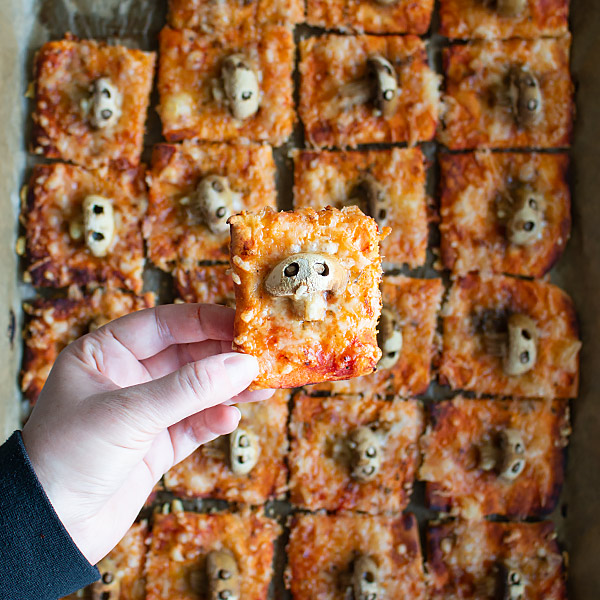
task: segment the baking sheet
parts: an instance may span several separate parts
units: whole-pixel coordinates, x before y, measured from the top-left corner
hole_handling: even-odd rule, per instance
[[[578,115],[572,152],[573,232],[565,254],[551,278],[572,295],[579,313],[583,342],[580,397],[572,403],[574,432],[571,441],[565,491],[555,515],[562,542],[570,554],[570,598],[577,600],[596,600],[600,586],[600,520],[596,518],[596,501],[600,494],[600,412],[597,408],[600,387],[593,374],[600,369],[600,316],[596,313],[600,284],[600,202],[594,195],[600,188],[600,153],[597,148],[600,137],[600,74],[596,65],[600,57],[600,3],[595,0],[574,0],[571,27],[573,34],[572,73],[578,87],[577,96]],[[167,0],[0,0],[0,118],[4,126],[0,141],[0,196],[5,215],[0,221],[0,242],[3,260],[0,266],[0,387],[0,435],[2,440],[18,427],[20,416],[20,396],[18,382],[21,356],[22,300],[33,295],[33,290],[19,282],[17,258],[14,249],[18,235],[19,190],[26,180],[29,167],[39,159],[27,155],[26,148],[30,126],[29,103],[24,97],[29,81],[34,51],[46,40],[60,38],[68,30],[81,36],[112,40],[154,51],[157,45],[156,35],[164,23]],[[288,154],[289,148],[301,146],[302,133],[299,125],[290,143],[275,152],[277,166],[280,208],[291,208],[292,169]],[[145,277],[148,286],[158,291],[161,302],[172,300],[169,278],[154,270],[148,270]],[[422,523],[431,513],[423,508],[423,485],[417,483],[410,509],[415,511]],[[155,110],[151,107],[148,123],[147,147],[160,140],[160,124]],[[274,598],[282,597],[283,539],[279,545]],[[439,48],[443,41],[436,35],[431,36],[431,61],[439,71]],[[436,276],[430,267],[435,257],[430,253],[429,267],[405,272],[414,276]],[[290,510],[286,503],[272,503],[268,509],[281,517]],[[433,385],[427,399],[448,396],[447,390]],[[433,194],[435,189],[436,169],[434,164],[429,173],[428,190]],[[296,40],[311,33],[310,27],[296,28]],[[436,144],[424,144],[427,157],[434,158]],[[205,503],[185,503],[188,507],[205,508]],[[434,244],[437,238],[435,230],[431,235]]]

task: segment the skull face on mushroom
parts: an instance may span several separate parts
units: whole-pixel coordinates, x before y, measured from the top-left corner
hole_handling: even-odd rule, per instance
[[[238,198],[231,188],[227,177],[216,175],[208,175],[200,180],[193,194],[186,200],[193,215],[205,224],[213,234],[223,235],[229,232],[227,221],[239,206]]]

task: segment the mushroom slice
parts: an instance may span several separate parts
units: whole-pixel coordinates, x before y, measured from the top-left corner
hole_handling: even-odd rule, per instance
[[[227,221],[234,211],[234,194],[230,187],[228,179],[226,177],[215,175],[210,175],[201,179],[197,186],[195,191],[189,200],[190,208],[193,214],[207,225],[211,232],[215,234],[224,234],[228,232],[229,228]]]
[[[537,125],[541,120],[543,109],[543,102],[541,90],[539,82],[535,76],[527,66],[518,66],[511,69],[509,74],[508,95],[513,115],[518,125],[525,127],[531,127]]]
[[[370,56],[367,62],[370,77],[373,83],[372,95],[374,104],[380,109],[385,119],[391,117],[396,112],[398,101],[398,82],[396,73],[391,63],[386,59],[380,55]]]
[[[206,567],[209,591],[209,600],[239,600],[240,596],[240,576],[238,566],[234,556],[229,550],[222,550],[220,551],[213,551],[208,554],[206,560]]]
[[[378,437],[374,431],[368,426],[360,426],[350,432],[347,443],[350,453],[351,475],[354,480],[361,482],[368,482],[375,478],[380,470],[382,450]]]
[[[239,53],[228,56],[224,61],[221,72],[223,84],[223,88],[231,113],[236,119],[243,120],[251,117],[257,113],[260,105],[258,77],[251,63],[247,57]]]
[[[83,207],[84,237],[87,245],[93,256],[98,257],[105,257],[107,254],[112,243],[115,233],[115,220],[112,201],[110,199],[97,195],[91,195],[84,198]]]
[[[521,246],[531,245],[540,239],[541,234],[543,227],[543,214],[545,203],[544,199],[542,195],[532,190],[530,186],[520,186],[515,194],[506,227],[506,231],[507,239],[513,244]]]
[[[243,428],[239,428],[229,435],[229,460],[231,471],[237,475],[246,475],[256,466],[260,452],[260,448],[257,437],[251,432]]]
[[[120,596],[120,581],[117,577],[116,572],[117,570],[115,562],[109,558],[105,558],[98,563],[97,567],[100,572],[101,578],[90,586],[90,595],[92,600],[118,600]]]
[[[495,11],[502,17],[515,18],[523,15],[527,6],[527,0],[496,0]]]
[[[91,94],[90,115],[90,121],[93,127],[97,129],[101,129],[114,126],[119,120],[121,115],[122,95],[116,86],[112,84],[110,78],[102,77],[93,82],[90,89]]]
[[[384,305],[382,309],[380,320],[379,320],[377,341],[378,345],[382,352],[382,356],[377,365],[377,369],[389,369],[398,361],[403,345],[403,340],[402,329],[399,316],[391,307]]]
[[[374,218],[380,227],[386,226],[389,215],[389,201],[385,190],[381,183],[370,173],[364,173],[350,192],[349,201],[358,206],[365,214]]]
[[[289,256],[276,265],[265,280],[265,287],[268,293],[276,297],[289,297],[292,302],[296,316],[305,321],[323,321],[326,315],[327,305],[326,293],[338,293],[344,290],[347,284],[347,272],[336,258],[330,255],[317,253],[300,253]]]
[[[352,585],[354,600],[378,600],[380,597],[380,589],[379,582],[380,578],[379,569],[376,563],[372,557],[365,555],[360,555],[354,562],[352,572]]]
[[[526,463],[525,458],[525,451],[526,449],[521,432],[514,429],[505,429],[500,434],[500,454],[501,460],[499,464],[499,475],[504,478],[511,481],[517,478],[523,471]]]
[[[503,368],[505,373],[512,376],[521,375],[531,370],[535,366],[537,355],[537,346],[538,334],[535,322],[528,316],[521,314],[514,314],[509,316],[508,321],[508,340],[506,352],[503,361]]]

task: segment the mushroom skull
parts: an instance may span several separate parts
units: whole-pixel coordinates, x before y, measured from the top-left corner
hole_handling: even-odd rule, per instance
[[[208,581],[209,592],[208,596],[210,600],[239,600],[240,596],[240,576],[238,566],[235,558],[231,552],[227,550],[213,551],[208,554],[206,561],[206,569]]]
[[[234,209],[234,195],[230,187],[228,179],[226,177],[215,175],[209,175],[200,180],[196,189],[190,200],[190,207],[193,213],[206,224],[212,233],[217,234],[223,234],[228,232],[227,221],[232,214]]]
[[[223,88],[232,114],[236,119],[243,120],[253,116],[259,110],[259,87],[257,75],[248,59],[242,54],[234,54],[227,57],[224,62],[221,73],[223,82]]]
[[[91,93],[90,121],[93,127],[97,129],[107,128],[115,125],[118,121],[121,115],[121,106],[122,100],[120,92],[112,83],[110,79],[103,77],[93,82],[90,89]]]
[[[536,126],[541,120],[543,109],[543,103],[541,90],[539,82],[535,76],[527,66],[519,66],[514,68],[510,71],[509,78],[509,84],[508,95],[512,111],[517,124],[526,127]]]
[[[369,58],[367,63],[370,76],[373,82],[373,92],[372,90],[374,104],[381,110],[384,117],[389,119],[396,111],[398,100],[398,82],[396,73],[391,63],[385,58],[379,55],[376,55]]]
[[[351,474],[352,478],[360,482],[366,482],[370,481],[376,477],[380,469],[382,452],[379,440],[375,432],[369,426],[361,426],[351,431],[348,440],[348,446],[351,456]]]
[[[90,195],[85,198],[83,204],[83,216],[85,241],[92,255],[96,257],[105,257],[108,253],[115,234],[115,222],[113,206],[111,199],[96,195]]]
[[[382,352],[382,356],[377,365],[377,369],[389,369],[398,361],[403,344],[403,339],[402,330],[399,317],[394,310],[389,307],[384,305],[382,310],[378,328],[379,330],[377,338],[378,345]]]
[[[259,445],[256,436],[252,433],[244,429],[239,428],[229,435],[229,457],[230,467],[233,472],[238,475],[245,475],[249,473],[257,463],[259,454]]]
[[[504,429],[500,435],[500,446],[501,462],[499,466],[499,472],[500,476],[508,480],[514,480],[520,475],[525,467],[525,446],[521,432],[514,429]]]
[[[102,578],[93,584],[90,587],[91,596],[92,600],[117,600],[120,596],[120,581],[116,576],[117,569],[116,564],[110,558],[104,558],[97,566]]]
[[[521,314],[514,314],[508,317],[508,340],[506,352],[503,361],[503,366],[504,372],[508,375],[521,375],[529,371],[534,367],[537,356],[537,341],[538,337],[537,328],[534,321],[528,316]]]
[[[516,192],[513,202],[510,216],[507,223],[507,238],[512,244],[523,246],[530,245],[540,238],[543,225],[543,208],[545,204],[543,197],[534,191],[528,186],[523,186]]]
[[[379,581],[380,577],[378,567],[373,558],[365,555],[360,555],[354,562],[352,573],[352,587],[354,596],[354,600],[378,600],[379,596]]]

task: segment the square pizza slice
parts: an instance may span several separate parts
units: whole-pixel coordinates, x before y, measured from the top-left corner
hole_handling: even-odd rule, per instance
[[[125,169],[138,166],[142,150],[145,123],[153,80],[156,54],[87,40],[80,41],[70,35],[63,40],[47,42],[37,53],[34,62],[35,106],[33,116],[33,129],[32,152],[51,158],[56,158],[94,168],[108,165]]]
[[[255,388],[296,387],[310,383],[355,377],[373,372],[381,353],[377,345],[376,327],[381,307],[381,262],[379,244],[382,237],[374,220],[366,216],[355,206],[340,209],[330,208],[319,211],[307,208],[291,212],[276,212],[268,208],[257,214],[245,213],[231,217],[231,260],[236,296],[236,314],[234,326],[234,348],[241,352],[257,356],[260,372],[254,383]]]
[[[229,141],[242,140],[267,141],[275,145],[283,144],[292,132],[295,116],[292,93],[293,89],[292,79],[294,46],[291,30],[284,26],[269,26],[256,30],[250,26],[231,28],[219,34],[200,35],[188,30],[180,31],[165,27],[160,34],[160,58],[158,84],[160,103],[157,109],[162,121],[164,137],[170,142],[193,138],[209,141]]]
[[[453,45],[444,50],[445,93],[442,100],[441,126],[437,139],[453,151],[479,147],[498,148],[555,148],[566,147],[570,145],[574,114],[573,89],[569,68],[570,35],[557,39],[515,40],[503,41],[477,41],[462,45]]]
[[[91,295],[54,299],[38,299],[23,305],[26,319],[23,335],[24,341],[24,353],[21,386],[23,393],[32,404],[37,400],[53,365],[60,352],[70,343],[85,334],[117,318],[136,311],[152,307],[154,303],[154,296],[151,292],[139,297],[123,291],[97,288]]]
[[[383,307],[378,327],[378,344],[383,353],[374,373],[349,380],[333,381],[313,385],[306,388],[309,393],[326,392],[333,394],[357,394],[385,396],[412,396],[425,393],[432,379],[432,363],[437,351],[436,327],[443,291],[442,279],[418,279],[401,276],[384,276],[381,287]]]
[[[83,589],[68,596],[62,600],[75,600],[79,598],[89,598],[93,600],[146,600],[144,571],[146,555],[146,540],[148,533],[148,524],[144,521],[133,525],[115,548],[103,559],[97,564],[100,574],[100,580]]]
[[[71,285],[104,284],[111,287],[128,288],[139,294],[143,286],[142,274],[145,260],[141,223],[145,209],[147,193],[142,170],[118,171],[106,169],[90,171],[78,166],[59,163],[35,166],[23,197],[21,220],[25,229],[27,270],[24,279],[35,286],[64,287]]]
[[[285,459],[288,450],[287,431],[288,407],[288,393],[280,390],[273,398],[265,402],[238,404],[242,417],[238,428],[228,436],[222,436],[211,442],[200,447],[189,457],[166,473],[164,477],[165,488],[180,496],[203,498],[213,498],[255,505],[263,504],[270,499],[282,498],[287,488],[287,469]]]
[[[309,25],[330,30],[337,30],[347,32],[382,34],[397,33],[425,34],[429,28],[434,5],[434,0],[421,0],[417,2],[410,0],[379,0],[375,1],[365,0],[307,0],[307,9],[306,20]]]
[[[229,265],[208,265],[185,268],[178,268],[175,273],[174,281],[178,299],[184,302],[197,303],[217,304],[235,308],[235,293],[233,280],[231,276]]]
[[[457,39],[483,38],[490,39],[558,37],[568,33],[569,0],[440,0],[440,33],[448,38]]]
[[[192,268],[200,261],[227,261],[229,257],[229,228],[227,221],[231,215],[243,210],[256,211],[267,206],[276,207],[275,166],[271,147],[267,145],[249,144],[202,143],[186,141],[178,145],[160,144],[154,147],[151,168],[148,178],[150,188],[148,212],[144,225],[149,257],[155,265],[166,271],[172,271],[175,267]]]
[[[440,369],[440,380],[453,388],[504,396],[558,398],[571,398],[577,396],[580,342],[578,338],[578,327],[574,306],[568,295],[554,285],[539,281],[528,281],[504,276],[482,277],[472,274],[457,280],[451,289],[449,299],[442,311],[443,323],[443,347]]]
[[[473,271],[504,273],[541,278],[550,269],[562,254],[570,234],[571,223],[569,186],[567,181],[569,160],[567,154],[525,153],[493,153],[482,151],[468,154],[440,154],[441,182],[441,257],[443,265],[455,273],[464,274]]]
[[[245,511],[241,513],[198,514],[187,512],[155,515],[150,548],[146,565],[146,600],[195,600],[199,598],[242,598],[246,600],[267,600],[273,569],[274,544],[281,532],[281,527],[274,521],[257,512]]]
[[[286,584],[293,600],[346,600],[350,598],[409,598],[413,600],[424,600],[426,596],[418,528],[416,518],[410,512],[397,517],[381,517],[352,514],[334,516],[323,514],[298,514],[292,518],[288,552],[288,566],[286,570]]]
[[[354,36],[325,35],[300,41],[301,62],[299,68],[301,76],[299,114],[304,125],[307,142],[314,147],[354,147],[359,144],[406,142],[410,145],[433,138],[438,123],[439,78],[429,66],[425,42],[416,36]]]
[[[564,481],[565,449],[570,431],[568,401],[562,400],[472,400],[456,398],[454,400],[435,403],[430,406],[430,424],[420,442],[423,458],[418,478],[427,482],[427,500],[431,509],[470,519],[479,519],[491,515],[500,515],[515,519],[547,515],[555,508]]]
[[[424,427],[422,406],[419,402],[395,399],[391,401],[357,397],[331,398],[312,397],[302,394],[296,398],[290,427],[291,451],[288,459],[291,472],[290,486],[291,502],[297,506],[310,510],[345,511],[358,511],[374,514],[401,512],[408,505],[417,468],[418,454],[417,444]]]
[[[497,598],[539,600],[566,600],[566,570],[557,541],[553,523],[547,521],[535,523],[505,523],[485,521],[459,521],[431,524],[427,532],[428,576],[428,593],[431,600],[452,600],[459,598],[466,600],[478,600],[484,598]]]
[[[420,148],[404,149],[394,148],[387,150],[353,151],[340,152],[322,151],[297,151],[294,156],[294,203],[296,208],[309,206],[319,210],[328,206],[339,208],[349,205],[357,205],[363,212],[376,220],[380,228],[389,226],[392,230],[381,246],[384,268],[401,267],[404,263],[413,268],[425,264],[428,238],[428,220],[425,187],[425,159]]]

